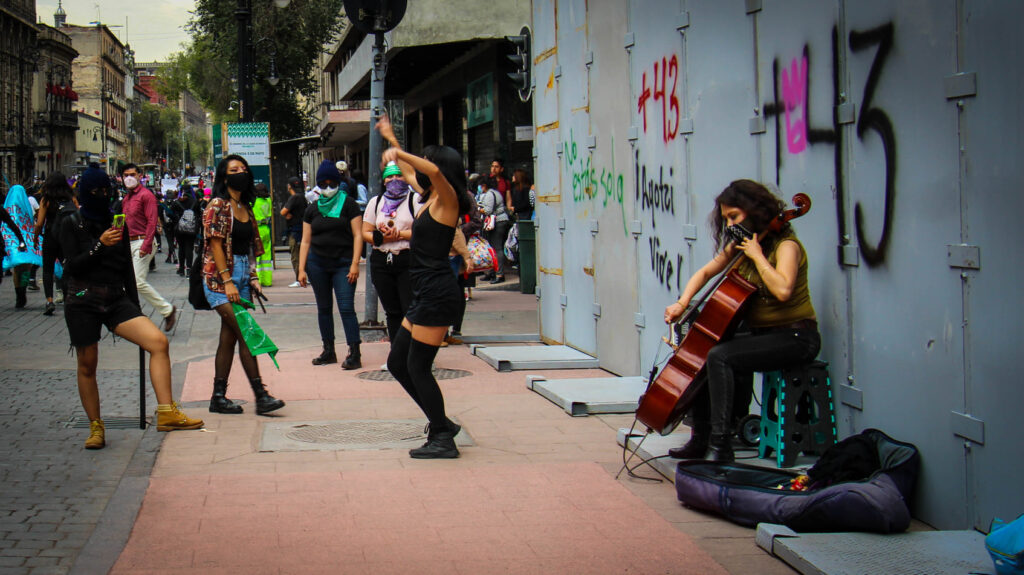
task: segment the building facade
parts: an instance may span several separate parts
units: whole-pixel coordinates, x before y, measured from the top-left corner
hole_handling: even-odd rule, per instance
[[[4,191],[11,185],[30,182],[35,170],[32,104],[33,75],[39,54],[36,45],[37,29],[35,22],[36,16],[34,0],[7,0],[0,5],[0,171],[2,175],[0,186]]]
[[[487,5],[469,0],[425,0],[408,4],[407,12],[397,27],[386,34],[386,63],[385,98],[393,122],[401,132],[407,149],[417,153],[430,143],[451,146],[462,154],[470,172],[486,172],[495,156],[503,159],[510,174],[512,167],[532,167],[532,142],[516,139],[516,126],[531,126],[531,107],[520,100],[514,84],[505,74],[513,69],[505,57],[515,49],[504,37],[517,34],[530,18],[530,3],[522,0]],[[374,38],[348,25],[324,62],[321,83],[320,125],[321,147],[308,161],[307,170],[313,171],[319,158],[345,159],[356,169],[368,171],[370,75]]]
[[[126,53],[124,45],[105,25],[83,26],[65,24],[60,30],[70,36],[79,55],[73,62],[72,73],[79,98],[78,112],[99,119],[102,134],[90,134],[85,136],[99,140],[101,147],[98,161],[109,171],[115,172],[119,163],[128,162],[129,140]],[[79,163],[97,160],[91,153],[86,153]]]
[[[78,126],[77,104],[79,100],[72,78],[72,64],[78,53],[74,48],[70,36],[56,28],[40,23],[38,27],[38,47],[39,55],[33,90],[32,107],[34,112],[35,160],[35,174],[42,178],[54,171],[66,171],[66,165],[75,163],[76,133]]]

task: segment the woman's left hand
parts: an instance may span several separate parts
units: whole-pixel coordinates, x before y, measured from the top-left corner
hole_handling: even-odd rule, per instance
[[[759,241],[758,234],[754,233],[752,238],[746,239],[738,245],[738,249],[744,252],[747,258],[754,260],[764,257]]]
[[[349,284],[354,284],[357,282],[359,275],[359,266],[357,261],[350,266],[349,274],[348,272],[347,277]]]

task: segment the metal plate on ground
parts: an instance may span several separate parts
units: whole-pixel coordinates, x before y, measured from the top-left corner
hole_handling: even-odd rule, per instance
[[[102,418],[105,429],[140,429],[140,418],[137,416],[106,416]],[[90,421],[88,416],[80,415],[71,417],[63,423],[66,428],[82,429],[90,429]],[[146,424],[149,424],[151,418],[146,418]]]
[[[865,533],[820,533],[798,534],[782,526],[764,525],[757,528],[759,545],[771,547],[771,552],[804,575],[858,575],[866,573],[884,573],[894,575],[935,575],[990,574],[995,573],[992,562],[985,550],[984,535],[976,531],[940,531],[918,532],[884,535]],[[772,532],[774,536],[766,542],[762,532]]]
[[[397,449],[408,449],[418,447],[427,440],[424,431],[425,419],[410,419],[406,420],[354,420],[265,422],[259,450],[265,452],[290,451],[331,451]],[[456,438],[456,444],[461,447],[475,445],[468,433],[464,428]]]
[[[571,416],[584,416],[592,414],[613,413],[634,413],[637,407],[639,398],[647,386],[645,379],[638,376],[622,377],[565,379],[549,380],[541,376],[527,375],[526,380],[527,387],[560,406]]]
[[[436,380],[441,380],[456,379],[472,375],[472,372],[464,370],[440,368],[434,368],[432,372]],[[374,381],[395,381],[393,375],[387,370],[367,370],[357,374],[358,379]]]
[[[473,353],[489,364],[499,372],[505,372],[519,370],[561,369],[575,369],[598,368],[599,364],[596,358],[566,346],[473,346]]]

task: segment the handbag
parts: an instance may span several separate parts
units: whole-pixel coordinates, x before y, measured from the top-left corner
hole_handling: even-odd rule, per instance
[[[990,532],[985,539],[985,545],[994,563],[998,575],[1017,575],[1024,574],[1024,514],[1008,523],[997,518],[992,521]]]
[[[472,264],[472,268],[466,270],[464,274],[465,277],[472,273],[488,271],[492,270],[496,272],[498,269],[498,263],[497,254],[487,241],[476,233],[467,240],[467,246]]]
[[[507,260],[514,263],[518,261],[519,250],[518,233],[518,224],[511,226],[505,242],[503,251]]]
[[[203,257],[200,255],[195,258],[189,273],[189,285],[188,300],[194,309],[198,311],[212,309],[205,295],[203,283],[204,281],[202,272],[203,262]]]
[[[496,220],[496,216],[492,214],[486,217],[482,226],[484,231],[492,231],[495,227]]]

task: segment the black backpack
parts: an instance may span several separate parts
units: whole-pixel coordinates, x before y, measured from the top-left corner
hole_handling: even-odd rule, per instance
[[[202,242],[199,242],[195,259],[189,272],[189,287],[188,300],[194,309],[199,311],[212,309],[205,295],[204,286],[204,280],[202,272],[203,267]]]

